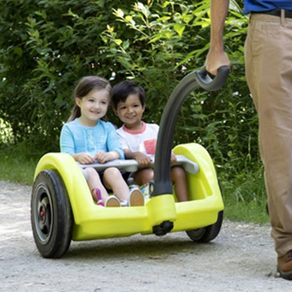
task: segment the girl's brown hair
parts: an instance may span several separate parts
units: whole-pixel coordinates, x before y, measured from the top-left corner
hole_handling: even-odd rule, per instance
[[[104,89],[108,90],[111,99],[112,95],[112,88],[110,84],[106,79],[96,76],[86,76],[81,79],[78,83],[73,93],[74,99],[74,100],[77,98],[81,99],[91,92],[93,90],[100,90]],[[72,112],[68,120],[68,122],[72,121],[76,118],[81,116],[81,114],[80,107],[76,104],[75,104],[72,110]]]

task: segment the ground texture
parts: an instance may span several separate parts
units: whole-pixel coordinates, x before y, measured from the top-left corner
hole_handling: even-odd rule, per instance
[[[35,247],[30,224],[30,205],[31,187],[12,183],[0,180],[0,291],[58,291],[79,291],[156,291],[235,292],[248,291],[253,292],[274,291],[285,292],[292,291],[292,283],[278,277],[276,273],[276,255],[273,248],[273,242],[270,237],[270,226],[224,221],[220,234],[211,244],[197,244],[191,241],[184,232],[175,233],[160,237],[153,235],[142,236],[138,235],[124,238],[78,242],[72,242],[69,250],[63,258],[55,260],[42,258]]]

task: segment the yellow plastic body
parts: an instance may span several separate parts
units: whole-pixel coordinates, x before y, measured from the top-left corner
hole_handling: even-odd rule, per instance
[[[96,205],[93,201],[86,181],[79,167],[73,158],[69,155],[61,153],[48,153],[41,158],[37,166],[35,173],[35,178],[41,170],[50,169],[54,169],[58,171],[65,185],[70,201],[74,219],[74,225],[72,239],[76,241],[127,236],[139,233],[144,234],[151,234],[153,226],[161,224],[164,221],[170,221],[174,223],[173,232],[200,228],[213,224],[217,221],[218,212],[223,210],[223,204],[215,170],[212,160],[206,150],[198,144],[193,143],[176,146],[174,150],[175,154],[181,154],[198,164],[200,169],[198,173],[194,175],[187,172],[188,185],[190,196],[189,202],[177,203],[173,194],[164,194],[147,200],[145,206],[136,207],[107,208]]]
[[[201,145],[194,143],[177,145],[174,149],[174,153],[177,155],[183,155],[199,165],[199,171],[196,175],[187,173],[187,178],[189,194],[189,201],[187,202],[176,203],[176,210],[177,218],[174,223],[174,227],[172,231],[190,230],[208,226],[213,224],[217,221],[218,213],[224,209],[224,207],[218,180],[213,162],[207,150]]]

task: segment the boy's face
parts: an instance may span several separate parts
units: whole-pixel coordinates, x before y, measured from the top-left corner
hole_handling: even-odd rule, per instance
[[[121,121],[125,124],[126,128],[133,130],[140,130],[141,128],[141,124],[142,116],[144,112],[145,108],[145,104],[143,107],[140,101],[139,96],[138,94],[130,94],[127,98],[125,102],[119,102],[117,108],[117,110],[115,110],[115,114],[119,117]]]

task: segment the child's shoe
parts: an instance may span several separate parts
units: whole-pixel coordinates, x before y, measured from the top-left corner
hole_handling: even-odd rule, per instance
[[[144,185],[143,184],[140,188],[140,192],[141,191],[145,199],[149,198],[150,192],[150,185],[149,183]]]
[[[128,201],[128,205],[131,206],[144,206],[144,197],[141,191],[137,188],[136,189],[132,189],[130,192],[129,200]]]
[[[128,201],[126,200],[122,200],[120,201],[121,207],[128,207]]]
[[[119,200],[116,196],[112,195],[110,196],[106,199],[105,206],[106,207],[120,207],[121,205]]]
[[[96,188],[92,189],[92,194],[95,190],[97,198],[97,205],[102,206],[104,206],[103,199],[102,201],[101,193],[100,189]]]

